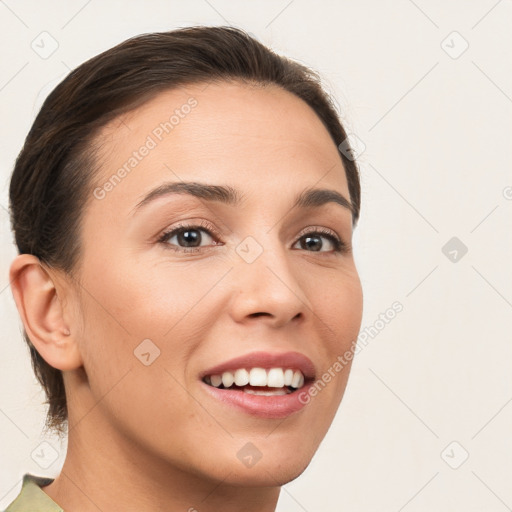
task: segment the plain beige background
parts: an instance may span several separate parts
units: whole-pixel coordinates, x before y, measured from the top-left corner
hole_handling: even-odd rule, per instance
[[[512,378],[512,155],[510,150],[512,130],[512,4],[511,0],[451,1],[402,0],[318,1],[293,0],[232,2],[227,0],[157,1],[93,1],[45,2],[0,0],[1,195],[0,200],[0,311],[2,326],[0,349],[0,510],[18,494],[23,472],[53,476],[59,472],[66,450],[54,438],[40,436],[44,418],[43,395],[33,377],[8,279],[8,269],[15,252],[9,225],[7,192],[11,168],[45,94],[74,66],[133,35],[197,24],[240,26],[280,53],[301,61],[319,71],[328,90],[334,95],[348,130],[356,138],[363,185],[362,216],[355,235],[357,264],[363,283],[365,303],[362,331],[368,335],[356,358],[342,406],[326,438],[305,474],[283,488],[278,511],[472,511],[499,512],[512,509]],[[383,327],[379,318],[397,300],[404,309]]]

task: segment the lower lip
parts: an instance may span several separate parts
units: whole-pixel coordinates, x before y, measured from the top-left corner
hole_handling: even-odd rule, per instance
[[[236,391],[228,389],[220,389],[201,382],[207,392],[216,399],[220,401],[252,415],[264,418],[284,418],[302,409],[308,402],[302,403],[299,397],[307,395],[310,388],[314,382],[306,383],[300,390],[284,395],[278,395],[270,396],[249,394],[242,391]]]

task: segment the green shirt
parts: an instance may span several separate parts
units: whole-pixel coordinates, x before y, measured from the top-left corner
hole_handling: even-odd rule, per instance
[[[64,512],[62,508],[49,497],[41,488],[52,483],[54,479],[37,476],[28,473],[23,476],[22,487],[18,495],[15,499],[7,508],[4,512]]]

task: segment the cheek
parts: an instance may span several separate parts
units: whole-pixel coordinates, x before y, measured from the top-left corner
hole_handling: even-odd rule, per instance
[[[105,258],[97,257],[94,261],[90,261],[87,267],[89,274],[83,276],[84,297],[83,320],[85,327],[83,335],[84,368],[92,375],[91,387],[94,393],[101,397],[131,368],[130,379],[140,379],[145,382],[143,388],[135,388],[134,397],[139,396],[143,401],[149,399],[150,388],[159,389],[164,381],[172,383],[171,374],[183,382],[190,354],[195,350],[215,315],[209,314],[204,304],[212,306],[207,300],[202,300],[212,286],[212,276],[193,271],[193,264],[178,265],[160,264],[137,265],[135,257],[115,258],[116,264]]]
[[[322,338],[325,364],[318,378],[323,382],[317,387],[325,397],[324,406],[336,410],[342,397],[346,387],[354,355],[355,346],[361,325],[363,308],[362,286],[356,272],[348,274],[340,274],[339,278],[331,280],[328,288],[318,301],[318,309],[322,312],[317,315],[321,320],[318,326],[319,331],[324,330],[325,334]]]
[[[339,279],[332,279],[329,283],[328,289],[321,295],[319,299],[320,309],[323,314],[320,315],[325,324],[325,328],[331,330],[331,335],[330,339],[332,343],[329,346],[330,350],[341,351],[347,350],[356,340],[361,325],[363,308],[363,304],[362,287],[358,276],[356,272],[348,274],[340,274]]]
[[[105,327],[109,328],[113,319],[122,333],[135,341],[153,337],[158,338],[166,337],[176,324],[187,315],[201,299],[211,282],[202,280],[192,265],[177,264],[171,265],[167,262],[156,263],[123,253],[119,257],[105,258],[97,258],[88,266],[90,275],[85,277],[91,301],[97,303],[91,306],[100,324],[105,322]]]
[[[174,429],[184,429],[191,418],[182,411],[195,412],[197,407],[183,386],[187,359],[194,348],[189,329],[185,330],[189,322],[177,322],[187,313],[177,306],[173,312],[169,307],[171,300],[168,296],[156,301],[152,300],[156,289],[139,286],[133,278],[129,280],[133,288],[124,283],[121,291],[120,283],[113,283],[110,276],[98,286],[97,293],[92,287],[83,307],[85,327],[82,339],[84,366],[88,379],[92,402],[99,406],[94,408],[94,415],[105,418],[120,431],[130,432],[135,438],[156,439],[172,425]],[[202,426],[207,432],[213,426],[206,423]],[[161,333],[171,330],[165,337]],[[209,418],[201,418],[204,423]],[[173,449],[179,449],[179,443]]]

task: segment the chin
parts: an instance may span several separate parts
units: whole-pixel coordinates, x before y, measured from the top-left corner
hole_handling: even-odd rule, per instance
[[[309,465],[311,459],[306,460],[295,461],[283,460],[271,460],[264,462],[261,460],[252,467],[248,468],[240,467],[239,464],[231,468],[231,472],[227,478],[222,478],[221,474],[217,476],[223,483],[238,487],[271,487],[282,486],[298,478],[306,469]]]
[[[295,443],[291,446],[273,445],[267,442],[266,447],[263,439],[243,442],[238,439],[233,445],[237,446],[233,449],[223,450],[221,452],[209,451],[209,461],[202,460],[202,475],[208,474],[209,478],[234,486],[247,487],[273,487],[285,485],[300,476],[310,464],[317,447],[309,447],[299,443]],[[261,451],[255,447],[257,443]]]

